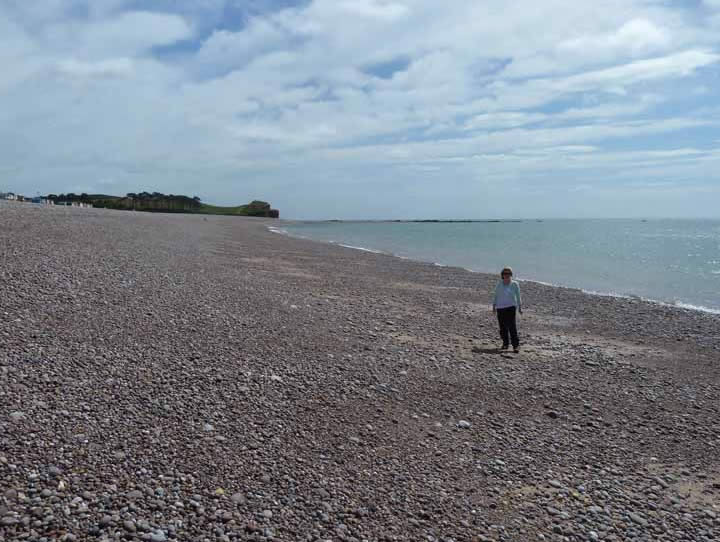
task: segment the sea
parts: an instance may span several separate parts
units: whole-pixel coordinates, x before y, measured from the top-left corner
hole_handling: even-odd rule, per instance
[[[691,309],[720,314],[720,219],[671,219],[532,219],[512,221],[461,221],[441,222],[355,221],[289,222],[274,230],[293,236],[327,242],[361,250],[384,253],[443,266],[455,266],[478,272],[498,273],[503,266],[512,266],[516,279],[577,288],[596,295],[630,296]]]

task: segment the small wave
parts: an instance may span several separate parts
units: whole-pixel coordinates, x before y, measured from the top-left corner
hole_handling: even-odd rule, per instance
[[[677,301],[671,305],[680,308],[690,310],[703,312],[712,314],[716,314],[720,315],[720,309],[716,309],[702,306],[695,305],[678,301]]]
[[[285,229],[273,226],[267,226],[268,230],[274,233],[276,233],[299,239],[303,239],[340,246],[351,249],[378,254],[385,254],[383,251],[362,247],[345,244],[342,243],[333,239],[319,240],[312,237],[301,235],[295,232],[291,232]]]
[[[267,226],[267,228],[270,232],[298,239],[309,240],[316,241],[310,237],[305,236],[294,233],[282,228],[271,226]]]
[[[716,275],[720,275],[720,270],[711,270],[710,273]]]
[[[514,279],[518,282],[529,282],[546,286],[554,287],[558,287],[571,288],[571,287],[561,285],[561,284],[554,283],[537,280],[525,279],[515,277]],[[493,273],[491,274],[495,275],[498,273]]]
[[[591,295],[603,297],[608,297],[624,299],[630,299],[634,297],[630,295],[611,292],[604,292],[591,290],[581,289],[582,292]]]
[[[268,230],[271,232],[276,233],[283,235],[290,235],[288,231],[282,228],[275,227],[271,226],[268,226]]]
[[[602,297],[607,297],[621,299],[637,299],[649,303],[657,305],[682,309],[689,310],[711,314],[720,314],[720,309],[696,305],[680,301],[668,302],[634,295],[622,294],[611,292],[605,292],[583,289],[579,289],[585,294]],[[526,282],[531,282],[553,287],[568,288],[576,289],[574,287],[534,280],[529,280],[525,279]]]
[[[542,281],[531,279],[516,279],[520,282],[529,282],[555,288],[565,288],[579,290],[583,293],[594,296],[615,298],[622,299],[626,299],[639,298],[635,296],[613,292],[600,291],[585,289],[575,286],[570,286],[562,284]]]
[[[638,299],[645,302],[657,305],[701,312],[712,314],[720,314],[720,309],[717,309],[688,303],[680,301],[670,302],[662,301],[641,296],[601,292],[582,290],[585,293],[592,295],[617,298],[622,299]]]
[[[383,252],[381,251],[367,248],[344,244],[331,241],[331,243],[336,244],[343,247],[361,251],[373,253],[378,254],[383,254]]]

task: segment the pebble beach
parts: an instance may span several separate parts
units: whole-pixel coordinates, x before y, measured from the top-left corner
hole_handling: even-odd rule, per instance
[[[0,202],[0,541],[165,540],[194,541],[274,540],[279,541],[712,541],[720,539],[720,316],[632,299],[602,297],[535,283],[522,283],[525,311],[520,319],[521,353],[500,353],[497,325],[489,305],[496,277],[279,235],[268,229],[276,220],[50,207]]]

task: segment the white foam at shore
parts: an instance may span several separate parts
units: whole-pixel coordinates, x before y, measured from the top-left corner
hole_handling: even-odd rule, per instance
[[[268,226],[268,230],[271,232],[280,234],[290,236],[289,232],[286,230],[281,228],[270,226]]]
[[[362,247],[344,244],[334,240],[329,240],[325,241],[320,242],[326,242],[330,244],[341,246],[343,247],[361,251],[378,254],[385,254],[383,251]],[[267,229],[273,233],[277,233],[283,235],[296,238],[307,239],[317,241],[317,240],[312,238],[296,234],[290,234],[287,230],[280,228],[272,226],[268,226]]]
[[[335,242],[331,241],[332,244],[336,244],[343,247],[361,251],[373,253],[378,254],[383,254],[383,252],[378,250],[371,249],[363,247],[354,246]]]
[[[581,289],[582,292],[590,295],[604,297],[608,297],[624,299],[631,299],[634,297],[630,295],[611,292],[603,292],[591,290]]]
[[[720,315],[720,309],[716,309],[700,306],[690,304],[678,301],[671,305],[672,306],[689,310],[697,311]]]
[[[530,282],[556,288],[566,288],[578,290],[588,295],[603,297],[608,297],[622,299],[638,299],[642,301],[658,305],[694,311],[720,315],[720,309],[718,309],[677,301],[671,303],[643,297],[617,293],[613,292],[602,292],[536,280],[530,279],[516,279],[520,282]],[[361,251],[378,254],[388,254],[395,257],[406,260],[412,260],[411,258],[392,253],[388,253],[381,251],[364,247],[342,244],[331,239],[330,241],[319,241]],[[290,233],[286,230],[270,226],[267,226],[269,230],[274,232],[293,237],[318,241],[319,240]],[[430,263],[435,266],[440,267],[452,267],[448,265],[438,262],[427,262],[420,260],[413,260],[423,263]],[[493,274],[491,273],[462,267],[462,269],[474,273]]]
[[[631,295],[612,292],[601,292],[592,290],[580,289],[583,293],[594,296],[615,298],[620,299],[637,299],[649,303],[669,307],[708,313],[711,314],[720,314],[720,309],[716,309],[699,305],[695,305],[680,301],[676,301],[672,303],[639,296],[635,296]],[[554,287],[577,289],[572,287],[540,281],[523,279],[517,279],[521,282],[531,282],[547,286]]]

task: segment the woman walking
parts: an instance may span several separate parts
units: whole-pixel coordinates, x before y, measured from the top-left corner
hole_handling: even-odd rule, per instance
[[[519,341],[516,323],[516,311],[522,314],[522,305],[519,284],[512,280],[512,269],[506,266],[501,272],[502,279],[496,286],[493,302],[493,312],[497,313],[502,343],[501,350],[507,350],[511,341],[515,353],[519,353]]]

